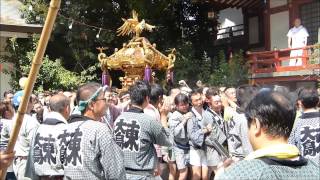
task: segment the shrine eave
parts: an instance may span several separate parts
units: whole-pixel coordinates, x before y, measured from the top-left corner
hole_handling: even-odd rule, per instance
[[[200,2],[213,3],[211,4],[221,7],[218,9],[233,8],[237,8],[250,9],[257,8],[261,8],[268,2],[265,0],[193,0],[193,2]]]

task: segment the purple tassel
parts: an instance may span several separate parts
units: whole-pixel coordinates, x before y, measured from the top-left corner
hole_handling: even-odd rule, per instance
[[[147,65],[144,72],[144,81],[150,82],[151,80],[152,71],[150,67]]]
[[[166,78],[167,82],[169,82],[173,83],[173,70],[168,70],[167,73],[167,77]]]
[[[108,73],[104,71],[102,74],[102,84],[103,86],[107,85],[110,86],[110,77]]]
[[[173,75],[173,70],[170,70],[170,79],[173,84],[174,73]]]

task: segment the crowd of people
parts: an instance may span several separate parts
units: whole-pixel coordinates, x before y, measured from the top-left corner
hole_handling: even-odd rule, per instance
[[[320,127],[319,94],[316,89],[303,87],[294,91],[282,86],[274,86],[262,87],[247,85],[236,87],[208,87],[200,83],[193,90],[183,81],[167,92],[158,84],[150,84],[144,81],[138,81],[126,91],[119,94],[112,88],[95,83],[87,83],[80,86],[76,92],[66,91],[57,91],[53,93],[42,93],[31,96],[15,147],[14,152],[5,152],[24,91],[6,91],[0,105],[1,118],[0,127],[1,136],[0,143],[0,169],[8,168],[6,179],[38,179],[42,180],[79,179],[111,179],[150,180],[167,179],[171,180],[248,179],[320,179]]]

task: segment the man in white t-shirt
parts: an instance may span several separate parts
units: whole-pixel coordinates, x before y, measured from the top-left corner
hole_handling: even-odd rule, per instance
[[[303,47],[307,45],[307,38],[309,35],[306,29],[306,28],[301,25],[301,20],[298,18],[296,18],[294,22],[294,27],[290,29],[287,35],[288,37],[288,47],[291,48],[299,48]],[[289,66],[300,66],[302,65],[302,61],[301,56],[303,55],[303,49],[299,49],[297,50],[292,50],[290,54],[290,59]],[[301,58],[291,58],[293,57],[299,57]]]

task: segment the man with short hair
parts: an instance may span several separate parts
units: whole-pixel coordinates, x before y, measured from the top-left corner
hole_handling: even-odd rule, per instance
[[[7,90],[9,91],[5,91],[3,95],[4,96],[4,100],[5,102],[9,102],[12,103],[12,101],[14,94],[12,90]]]
[[[148,105],[144,109],[144,113],[154,118],[159,122],[161,122],[161,118],[167,118],[168,111],[164,112],[163,111],[160,113],[159,109],[162,105],[163,103],[163,99],[164,91],[162,87],[158,84],[152,84],[150,88],[151,88],[150,93],[150,100]],[[162,171],[164,168],[164,162],[162,158],[161,146],[155,144],[158,160],[159,160],[157,169],[155,170],[155,174],[158,175],[162,175]]]
[[[224,109],[224,120],[227,121],[231,120],[236,113],[236,112],[238,108],[237,100],[236,89],[233,87],[228,87],[230,88],[226,88],[226,90],[222,93],[221,94],[221,98]]]
[[[188,175],[188,168],[190,159],[189,154],[190,149],[189,140],[187,132],[187,122],[192,118],[192,114],[189,110],[189,99],[187,95],[180,93],[175,96],[174,101],[177,110],[173,112],[168,121],[171,132],[173,136],[173,148],[169,151],[171,151],[171,157],[169,157],[171,161],[169,161],[170,173],[169,180],[175,179],[176,175],[176,169],[178,169],[179,173],[179,180],[186,180]],[[177,168],[174,164],[174,160],[175,161]]]
[[[263,90],[256,95],[246,108],[246,116],[248,121],[250,142],[255,152],[250,153],[245,159],[236,163],[225,169],[221,168],[215,180],[242,179],[292,179],[320,179],[319,169],[320,167],[315,163],[306,159],[299,154],[298,148],[292,145],[288,144],[288,138],[292,129],[296,112],[295,107],[286,96],[280,93],[269,90]],[[228,162],[225,162],[225,167]]]
[[[87,179],[92,180],[97,179],[122,180],[126,178],[124,168],[123,155],[120,148],[115,142],[111,131],[106,124],[99,122],[106,112],[106,107],[105,88],[100,86],[98,83],[87,83],[87,84],[80,86],[77,92],[77,96],[78,108],[82,115],[71,115],[68,121],[67,128],[63,133],[58,136],[59,150],[58,155],[60,158],[59,162],[63,163],[65,179]]]
[[[245,116],[245,109],[246,107],[256,94],[257,94],[258,90],[255,86],[247,85],[242,85],[237,88],[236,91],[237,102],[238,106],[237,111],[234,112],[232,118],[228,121],[225,122],[226,126],[226,130],[228,147],[229,153],[234,157],[238,157],[236,158],[242,159],[252,152],[252,147],[249,141],[248,134],[248,128],[247,120]]]
[[[219,90],[215,88],[211,87],[206,91],[205,97],[206,97],[207,104],[208,102],[210,113],[211,111],[213,115],[214,113],[214,118],[222,131],[225,132],[224,121],[222,117],[222,103],[221,98],[219,92]]]
[[[298,102],[301,106],[303,111],[302,115],[296,120],[295,125],[292,131],[289,139],[289,143],[295,145],[299,148],[301,155],[308,159],[315,161],[320,166],[320,112],[317,108],[317,104],[319,103],[319,99],[318,94],[316,89],[308,88],[303,88],[298,95]]]
[[[205,152],[205,138],[212,130],[212,124],[205,125],[204,113],[205,111],[203,108],[203,99],[202,95],[200,91],[192,91],[190,95],[191,99],[192,106],[191,112],[193,113],[193,117],[187,122],[187,132],[189,137],[190,151],[190,165],[192,165],[192,180],[198,180],[202,179],[207,180],[208,178],[208,169],[207,158]]]
[[[208,104],[208,107],[204,113],[204,124],[207,125],[211,124],[212,128],[212,132],[205,138],[206,145],[205,150],[207,161],[209,178],[214,170],[215,174],[216,173],[217,167],[220,162],[222,162],[223,158],[212,145],[214,140],[222,145],[225,141],[226,143],[227,136],[226,138],[225,130],[224,121],[221,115],[222,108],[222,104],[218,89],[211,87],[206,91],[205,97]]]
[[[31,148],[28,160],[29,171],[27,171],[27,175],[32,179],[38,179],[43,180],[48,179],[63,180],[64,172],[62,167],[58,165],[57,158],[58,160],[57,153],[58,149],[57,148],[58,138],[60,134],[62,134],[66,127],[67,121],[69,117],[70,111],[70,101],[68,97],[62,94],[58,94],[51,97],[49,101],[49,107],[50,111],[47,115],[42,124],[38,128],[35,133],[31,146]]]
[[[114,124],[114,122],[116,119],[121,113],[120,107],[119,109],[112,101],[113,96],[113,92],[112,92],[110,87],[105,86],[106,88],[105,96],[106,100],[106,112],[104,117],[103,117],[101,122],[106,123],[110,128],[112,131]]]
[[[309,34],[304,26],[301,25],[301,20],[300,18],[296,18],[294,21],[294,27],[290,29],[288,33],[287,32],[288,42],[288,47],[293,49],[297,48],[301,48],[306,46],[307,44],[307,39],[309,35]],[[302,60],[301,56],[303,55],[304,50],[302,49],[299,49],[295,50],[291,50],[290,55],[289,67],[290,66],[301,66],[302,64]]]
[[[126,112],[123,112],[116,120],[114,125],[114,134],[117,144],[121,147],[124,154],[125,167],[126,171],[127,179],[151,179],[155,178],[154,173],[158,161],[154,145],[155,144],[162,146],[170,146],[172,145],[169,140],[169,135],[167,127],[167,120],[163,119],[160,124],[155,118],[148,115],[143,112],[143,109],[149,105],[150,87],[145,81],[136,81],[129,89],[130,97],[132,105],[130,109]]]

